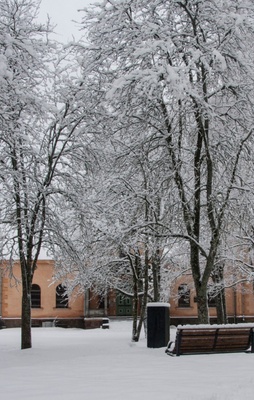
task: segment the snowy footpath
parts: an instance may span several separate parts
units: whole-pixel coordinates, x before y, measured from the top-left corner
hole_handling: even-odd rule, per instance
[[[229,400],[252,400],[254,396],[254,354],[197,355],[174,357],[166,356],[164,348],[156,349],[147,348],[144,334],[139,343],[131,343],[131,321],[110,321],[110,330],[87,330],[52,328],[33,328],[33,348],[28,350],[20,351],[20,329],[8,329],[0,330],[0,396],[1,400],[115,400]]]

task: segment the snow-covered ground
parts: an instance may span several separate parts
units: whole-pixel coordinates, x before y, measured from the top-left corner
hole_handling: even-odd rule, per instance
[[[199,355],[174,357],[166,356],[164,348],[156,349],[147,348],[144,334],[139,343],[131,343],[131,321],[111,321],[109,330],[96,329],[92,330],[65,329],[59,328],[33,328],[33,348],[28,350],[20,351],[20,329],[8,329],[0,330],[0,398],[4,400],[61,400],[169,400],[223,400],[249,400],[254,398],[254,354]]]

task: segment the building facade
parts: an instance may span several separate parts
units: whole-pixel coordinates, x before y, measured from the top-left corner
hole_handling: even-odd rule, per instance
[[[40,260],[34,275],[31,297],[32,311],[32,326],[55,326],[85,328],[99,327],[103,318],[128,317],[132,315],[132,299],[112,290],[105,296],[95,295],[91,289],[80,295],[75,291],[69,299],[65,294],[65,290],[61,282],[53,282],[54,264],[53,260]],[[11,272],[2,268],[0,276],[0,315],[6,327],[19,327],[21,322],[21,302],[22,292],[20,268],[19,263],[15,263]],[[195,298],[195,292],[192,287],[190,275],[183,275],[175,281],[171,288],[170,307],[170,324],[175,325],[189,323],[197,323],[197,304]],[[254,322],[254,288],[252,283],[242,281],[233,287],[226,289],[226,305],[228,322]],[[209,301],[209,311],[211,322],[216,322],[216,308],[212,297]]]
[[[171,321],[174,325],[190,323],[197,323],[197,307],[196,296],[190,276],[186,275],[179,278],[174,284],[171,291],[172,297],[170,300],[170,307]],[[254,322],[254,289],[253,282],[248,282],[244,280],[239,280],[239,283],[234,286],[225,289],[225,297],[227,321],[229,323]],[[211,323],[216,323],[217,316],[215,298],[208,296],[209,315]]]

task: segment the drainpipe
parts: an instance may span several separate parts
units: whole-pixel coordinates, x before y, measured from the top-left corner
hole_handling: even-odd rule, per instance
[[[241,289],[241,294],[242,310],[242,322],[245,322],[245,294],[246,296],[245,289],[245,285],[243,281]]]
[[[89,315],[89,289],[87,289],[86,291],[85,289],[84,296],[84,318],[88,317]]]
[[[233,289],[233,301],[234,317],[234,322],[236,325],[237,321],[237,293],[236,286],[234,286]]]

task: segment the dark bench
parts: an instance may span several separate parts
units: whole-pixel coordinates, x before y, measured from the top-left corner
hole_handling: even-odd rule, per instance
[[[170,342],[167,347],[166,352],[169,355],[174,355],[179,356],[183,354],[219,353],[236,352],[254,352],[254,324],[231,324],[229,325],[197,325],[193,326],[189,325],[177,327],[175,342]]]

